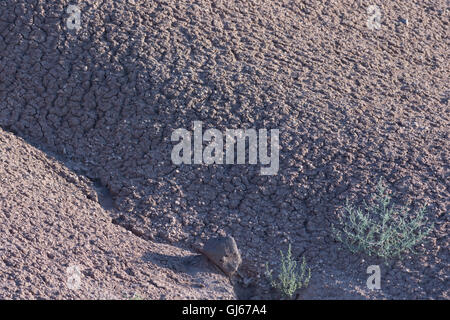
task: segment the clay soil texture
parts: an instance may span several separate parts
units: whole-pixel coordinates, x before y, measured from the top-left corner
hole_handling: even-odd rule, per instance
[[[266,262],[276,270],[280,252],[291,244],[294,258],[305,259],[312,270],[309,288],[300,291],[295,298],[324,299],[449,299],[449,244],[448,227],[450,203],[449,164],[449,2],[444,0],[374,1],[336,0],[323,1],[303,0],[102,0],[98,1],[0,0],[0,98],[1,154],[0,221],[2,254],[0,261],[0,298],[42,297],[47,298],[68,298],[73,293],[45,289],[63,278],[67,255],[94,270],[107,274],[108,258],[97,258],[89,246],[77,255],[72,251],[53,253],[52,243],[45,243],[51,255],[39,251],[49,233],[43,233],[49,222],[57,244],[73,245],[81,231],[89,241],[99,239],[98,229],[77,230],[76,223],[54,229],[59,220],[74,216],[95,227],[91,219],[105,219],[114,240],[127,229],[130,245],[143,249],[144,244],[189,250],[220,234],[234,236],[243,260],[235,282],[236,296],[223,283],[224,294],[210,293],[210,298],[277,298],[264,276]],[[435,227],[414,255],[407,254],[386,264],[376,257],[350,253],[333,235],[330,228],[342,214],[346,199],[357,205],[368,200],[380,178],[384,178],[396,204],[411,204],[414,209],[428,203],[427,218]],[[280,133],[279,171],[274,175],[260,175],[260,164],[173,165],[171,158],[173,131],[181,127],[192,131],[194,121],[202,121],[204,129],[278,129]],[[33,174],[38,156],[63,166],[72,188],[86,191],[54,212],[38,207],[71,193],[71,189],[53,188],[54,193],[42,192],[43,184],[60,170],[50,168],[48,176]],[[106,255],[123,258],[116,278],[99,277],[111,291],[112,281],[147,292],[145,268],[127,274],[126,253],[135,249],[118,247],[102,238],[102,244],[117,248]],[[381,265],[382,290],[368,290],[366,268],[371,265]],[[378,5],[381,15],[381,28],[372,29],[367,26],[369,5]],[[81,12],[80,28],[69,28],[67,6],[76,4]],[[62,272],[60,279],[51,277],[53,269],[41,267],[50,264]],[[22,259],[28,254],[37,266],[33,268]],[[19,135],[18,146],[6,146]],[[159,291],[147,297],[160,298],[164,290]],[[206,297],[203,291],[185,297]],[[93,298],[88,293],[74,298]],[[32,213],[51,216],[26,217]],[[25,267],[29,276],[19,276]]]

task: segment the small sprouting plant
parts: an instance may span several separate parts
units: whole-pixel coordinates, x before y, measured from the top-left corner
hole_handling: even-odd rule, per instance
[[[338,231],[333,225],[333,232],[336,238],[347,246],[353,253],[362,251],[366,253],[370,256],[374,255],[382,258],[386,261],[389,259],[396,258],[406,252],[410,252],[414,253],[413,247],[420,243],[429,233],[432,229],[433,225],[426,227],[425,213],[426,211],[426,205],[420,208],[416,214],[412,214],[408,206],[403,206],[396,208],[391,202],[391,197],[386,193],[386,189],[381,178],[377,186],[377,192],[373,198],[373,204],[370,206],[364,202],[364,208],[355,208],[348,204],[348,198],[345,208],[347,215],[343,217],[339,217],[340,227]]]
[[[272,270],[269,271],[268,265],[266,262],[266,275],[270,282],[271,286],[277,289],[286,297],[291,298],[296,291],[297,290],[303,287],[307,287],[311,276],[311,272],[310,268],[307,268],[304,256],[302,263],[298,269],[297,263],[292,257],[291,249],[291,245],[289,245],[286,255],[280,250],[281,258],[281,269],[278,277],[274,279],[272,275]]]
[[[130,298],[128,299],[130,300],[143,300],[143,299],[139,294],[135,294]]]

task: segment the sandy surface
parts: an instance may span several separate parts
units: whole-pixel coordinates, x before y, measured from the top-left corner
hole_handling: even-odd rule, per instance
[[[46,152],[54,152],[76,173],[97,182],[110,194],[113,220],[143,238],[187,248],[218,234],[233,235],[243,257],[242,274],[249,279],[248,297],[268,295],[261,277],[265,262],[276,264],[279,249],[285,250],[289,241],[296,257],[304,256],[313,269],[311,287],[301,294],[310,298],[448,298],[449,239],[448,235],[449,189],[449,107],[448,36],[449,10],[447,1],[373,1],[382,11],[381,30],[367,29],[367,4],[362,1],[272,1],[266,0],[244,1],[127,1],[123,0],[79,1],[82,18],[81,28],[76,32],[66,27],[68,1],[13,1],[0,1],[0,126],[23,137]],[[418,207],[425,202],[429,203],[428,219],[436,225],[419,256],[408,256],[382,268],[383,290],[371,293],[366,287],[366,266],[381,263],[377,259],[349,253],[331,237],[330,229],[347,198],[358,203],[366,199],[380,178],[384,176],[399,205],[411,201]],[[174,128],[192,129],[193,121],[203,121],[205,128],[263,128],[280,130],[280,170],[276,176],[261,176],[256,165],[173,166],[170,155],[173,145],[170,138]]]

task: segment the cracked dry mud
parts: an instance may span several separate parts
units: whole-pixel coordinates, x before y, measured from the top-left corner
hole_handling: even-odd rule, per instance
[[[294,257],[304,257],[312,270],[311,284],[298,298],[449,298],[448,274],[449,151],[448,2],[426,0],[401,2],[373,0],[382,11],[382,29],[370,31],[366,25],[368,3],[361,1],[266,0],[166,1],[123,0],[81,1],[0,1],[0,127],[24,138],[25,142],[1,131],[1,219],[0,298],[41,297],[47,298],[92,297],[93,288],[100,283],[113,293],[135,286],[150,298],[175,297],[174,291],[152,288],[151,274],[163,274],[168,288],[175,286],[172,280],[188,276],[170,263],[143,265],[137,257],[145,251],[187,254],[185,250],[218,235],[233,235],[242,254],[240,273],[246,288],[241,283],[238,297],[272,297],[262,276],[266,261],[274,269],[281,250],[291,243]],[[385,178],[398,203],[430,204],[427,216],[435,227],[417,256],[407,256],[386,266],[378,259],[346,251],[329,232],[347,198],[358,204],[367,199],[381,176]],[[261,176],[255,165],[172,165],[170,135],[177,127],[192,130],[193,121],[203,121],[204,128],[263,128],[280,130],[280,168],[276,176]],[[85,264],[93,275],[78,296],[62,287],[63,269],[73,259]],[[205,278],[217,277],[218,288],[197,289],[190,283],[182,286],[193,292],[183,297],[234,298],[224,278],[213,271],[204,273]],[[381,264],[382,291],[371,291],[366,288],[367,266]],[[78,4],[82,14],[81,28],[77,31],[66,29],[68,4]],[[58,164],[27,144],[33,145],[59,159],[65,166]],[[127,274],[127,263],[140,270]],[[118,259],[117,266],[108,264],[109,259]]]
[[[228,279],[215,271],[204,257],[173,246],[152,243],[135,236],[129,231],[112,223],[109,214],[95,200],[95,192],[87,179],[79,177],[60,163],[11,134],[0,129],[0,240],[0,299],[128,299],[132,298],[153,299],[231,299],[236,298],[233,288]],[[69,270],[75,266],[80,269],[79,287],[69,287],[68,282],[75,274]]]

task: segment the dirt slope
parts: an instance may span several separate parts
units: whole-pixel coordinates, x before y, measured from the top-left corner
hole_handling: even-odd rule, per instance
[[[349,254],[330,236],[330,229],[346,198],[359,202],[366,199],[380,177],[385,177],[398,202],[430,203],[428,217],[435,227],[421,257],[407,257],[382,271],[386,284],[379,297],[448,298],[448,278],[444,270],[448,267],[449,149],[448,5],[446,1],[374,1],[382,10],[382,28],[371,32],[366,25],[366,1],[334,0],[174,1],[170,0],[140,1],[111,0],[95,1],[0,1],[0,125],[78,165],[79,172],[99,181],[112,195],[116,209],[115,220],[145,238],[186,245],[202,241],[218,233],[234,235],[243,256],[242,272],[257,283],[265,262],[275,263],[278,251],[291,242],[295,256],[304,256],[313,268],[312,292],[318,297],[334,295],[323,288],[329,285],[344,290],[365,292],[366,267],[379,261]],[[174,166],[171,161],[171,134],[176,127],[192,130],[192,122],[202,120],[205,128],[263,128],[280,130],[280,170],[276,176],[259,176],[259,165]],[[68,4],[79,3],[82,19],[80,31],[68,30],[66,24]]]
[[[171,246],[145,241],[119,226],[112,224],[109,216],[96,201],[96,192],[84,181],[58,162],[9,133],[0,130],[0,299],[128,299],[132,298],[153,299],[231,299],[236,298],[229,280],[208,264],[203,257]],[[78,282],[75,269],[71,266],[78,266],[80,273]]]

